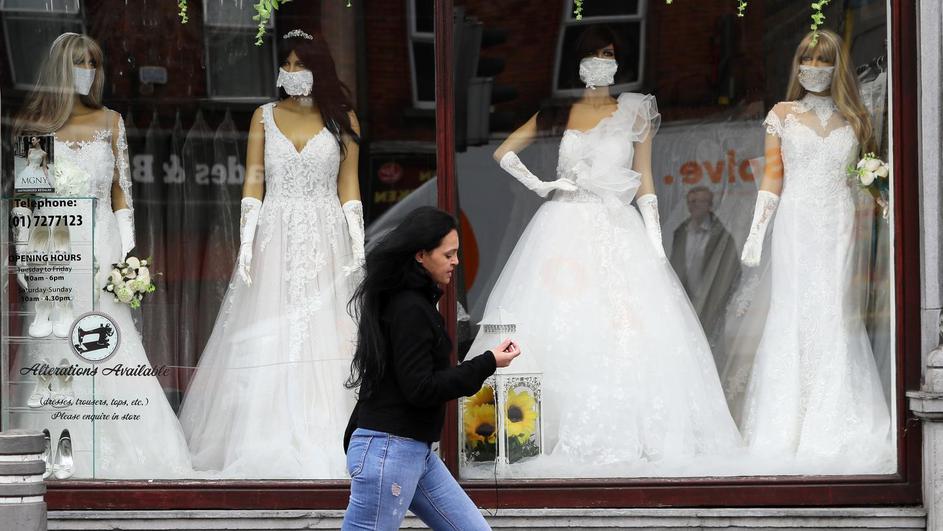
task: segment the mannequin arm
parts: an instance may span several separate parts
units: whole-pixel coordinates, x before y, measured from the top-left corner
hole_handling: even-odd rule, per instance
[[[264,126],[262,122],[262,111],[260,107],[254,113],[251,120],[248,138],[246,160],[246,172],[243,190],[243,198],[250,197],[260,200],[263,198],[264,186]]]
[[[536,137],[537,131],[537,122],[536,124],[537,115],[535,114],[523,125],[512,133],[495,151],[493,155],[495,161],[500,162],[503,157],[509,152],[520,153],[530,145]]]
[[[341,204],[345,204],[349,201],[361,201],[359,185],[359,145],[351,138],[344,136],[344,145],[347,153],[340,165],[338,176],[338,193]],[[354,113],[350,111],[349,115],[354,132],[359,136],[360,132],[359,123]]]
[[[765,164],[763,178],[757,196],[753,219],[748,237],[744,245],[741,257],[741,262],[750,267],[756,267],[760,262],[767,227],[778,205],[779,199],[783,186],[784,170],[781,149],[781,143],[779,137],[774,134],[767,134],[765,141]]]
[[[782,193],[784,173],[780,138],[774,135],[767,134],[765,140],[765,151],[764,149],[765,160],[764,171],[759,190],[769,192],[778,196]]]
[[[636,195],[641,196],[655,193],[654,181],[653,176],[651,160],[652,156],[652,135],[649,135],[645,140],[636,143],[635,148],[633,164],[633,170],[637,172],[641,175],[641,183]]]

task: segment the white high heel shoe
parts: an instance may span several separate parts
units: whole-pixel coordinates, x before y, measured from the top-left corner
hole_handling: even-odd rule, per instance
[[[45,463],[45,470],[42,478],[45,479],[52,475],[53,471],[52,459],[51,436],[49,430],[44,428],[42,432],[44,436],[44,450],[42,454],[42,457]]]
[[[71,437],[68,429],[64,429],[61,434],[58,442],[56,455],[53,467],[53,473],[57,479],[67,479],[73,475],[74,469],[73,451]]]
[[[53,305],[52,301],[42,300],[35,303],[35,315],[33,320],[28,329],[28,333],[31,337],[38,338],[48,337],[53,331],[53,326],[49,319],[52,312]]]

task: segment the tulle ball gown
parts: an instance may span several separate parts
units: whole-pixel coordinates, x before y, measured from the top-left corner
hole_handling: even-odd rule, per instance
[[[217,471],[224,478],[346,478],[346,459],[340,442],[356,397],[342,385],[349,374],[356,328],[346,309],[356,277],[344,275],[343,268],[352,264],[352,249],[337,192],[337,178],[341,154],[337,141],[326,128],[310,139],[300,152],[278,128],[273,117],[273,103],[262,107],[265,136],[265,193],[253,250],[250,285],[234,274],[213,331],[186,396],[180,415],[196,469]]]
[[[517,321],[514,336],[525,353],[504,373],[541,372],[544,428],[544,455],[509,467],[507,474],[533,477],[678,476],[703,474],[707,456],[727,455],[740,447],[740,436],[728,410],[711,352],[697,317],[669,263],[655,251],[638,211],[630,204],[641,182],[641,175],[632,169],[635,144],[655,132],[660,119],[654,97],[628,93],[620,95],[616,112],[588,131],[566,130],[559,148],[558,176],[572,179],[580,189],[573,192],[556,191],[539,209],[520,238],[489,297],[484,316],[511,315]],[[492,346],[493,337],[480,332],[470,352],[480,352]],[[491,466],[469,467],[467,475],[489,477],[494,473]]]

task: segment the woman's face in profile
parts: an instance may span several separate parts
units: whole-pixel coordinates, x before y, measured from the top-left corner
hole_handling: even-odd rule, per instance
[[[441,241],[437,247],[429,251],[419,251],[416,258],[436,284],[443,285],[448,285],[452,278],[455,267],[459,264],[458,258],[459,240],[457,231],[452,229]]]
[[[31,137],[31,139],[30,141],[32,146],[35,147],[39,147],[39,141],[37,137]]]

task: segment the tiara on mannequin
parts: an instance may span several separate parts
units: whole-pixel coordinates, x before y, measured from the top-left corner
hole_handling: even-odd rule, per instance
[[[298,37],[303,38],[307,40],[313,40],[313,36],[307,33],[300,29],[295,29],[290,31],[283,36],[283,39]]]

